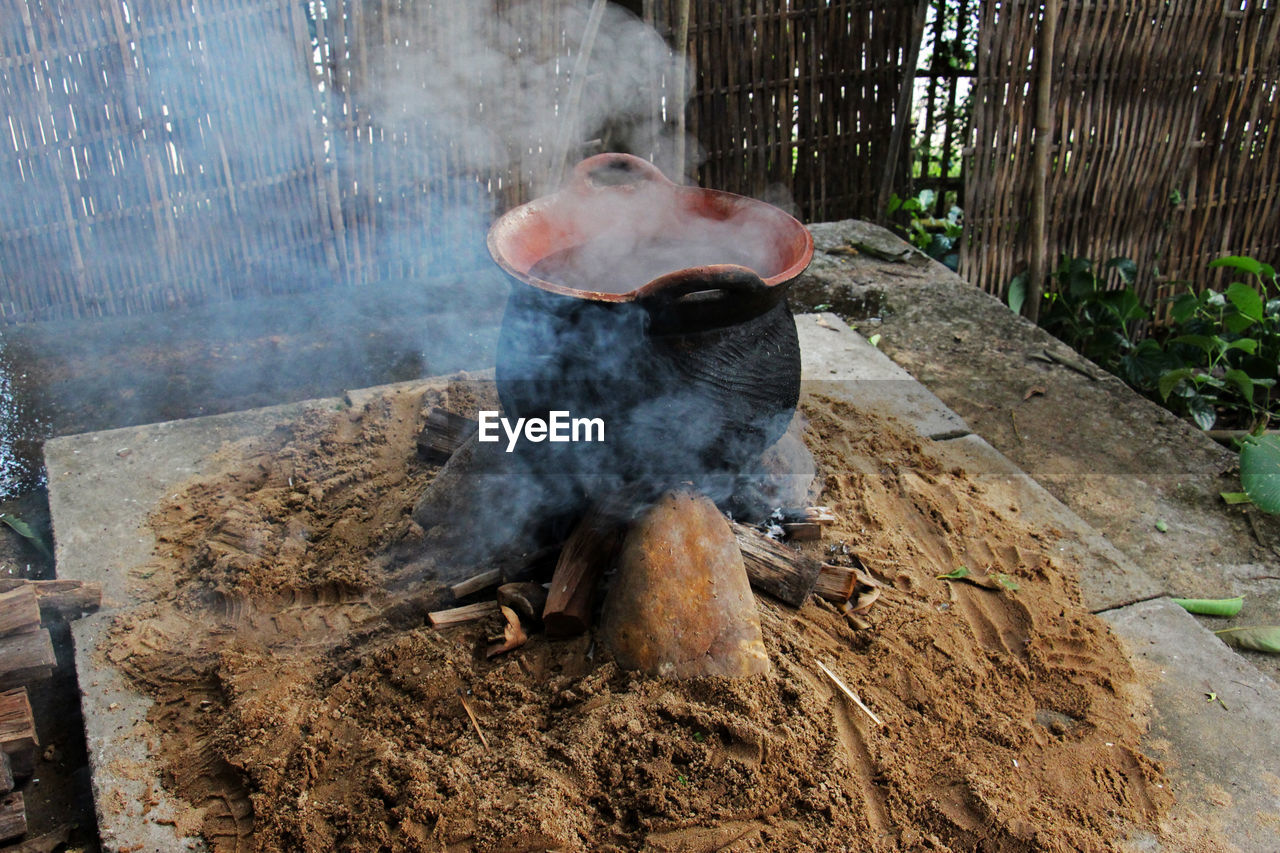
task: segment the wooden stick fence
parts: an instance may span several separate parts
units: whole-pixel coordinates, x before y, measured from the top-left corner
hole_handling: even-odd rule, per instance
[[[563,126],[537,121],[513,137],[490,132],[515,102],[532,101],[545,116],[562,116],[572,87],[568,69],[584,64],[588,94],[612,55],[597,43],[601,62],[580,55],[588,3],[565,0],[434,3],[421,0],[193,0],[0,0],[0,323],[150,312],[206,301],[335,286],[361,287],[485,262],[473,236],[485,217],[544,191]],[[805,218],[875,217],[878,179],[884,168],[915,3],[889,0],[636,0],[627,4],[670,40],[684,22],[693,94],[684,120],[705,155],[695,177],[707,185],[754,195],[792,196]],[[647,113],[667,130],[629,145],[670,170],[680,118],[676,75],[659,69],[633,85],[649,93]],[[597,138],[569,138],[571,159],[618,144],[622,129],[605,126]],[[413,110],[415,101],[478,90],[479,96],[431,114]],[[490,67],[469,68],[462,60],[477,43]],[[542,72],[535,87],[512,68]]]
[[[1051,53],[1042,58],[1036,48],[1042,25],[1041,2],[983,3],[974,108],[974,149],[966,170],[966,239],[962,254],[962,273],[981,288],[1002,296],[1014,275],[1026,268],[1036,254],[1027,225],[1032,206],[1036,68],[1047,62],[1051,89],[1046,190],[1046,230],[1042,251],[1050,271],[1062,254],[1103,261],[1114,256],[1131,257],[1140,265],[1139,295],[1152,301],[1191,282],[1201,286],[1220,283],[1207,262],[1224,254],[1249,254],[1270,262],[1280,259],[1280,64],[1280,10],[1273,4],[1062,0]]]

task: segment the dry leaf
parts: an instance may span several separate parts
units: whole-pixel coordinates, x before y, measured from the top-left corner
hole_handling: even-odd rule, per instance
[[[491,658],[522,646],[528,638],[521,625],[519,616],[512,608],[505,606],[501,606],[501,611],[506,621],[502,642],[492,646],[486,651],[486,657]]]

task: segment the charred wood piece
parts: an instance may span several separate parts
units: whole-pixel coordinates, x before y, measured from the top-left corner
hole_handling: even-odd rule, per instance
[[[477,422],[473,419],[447,411],[438,407],[433,407],[427,413],[425,426],[417,437],[416,445],[419,456],[426,461],[432,463],[442,463],[448,460],[453,454],[478,428]]]

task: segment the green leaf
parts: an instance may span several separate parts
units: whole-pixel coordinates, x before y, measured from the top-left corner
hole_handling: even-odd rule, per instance
[[[1005,573],[997,572],[992,577],[1001,587],[1010,592],[1018,592],[1019,586],[1012,577]]]
[[[1243,595],[1232,598],[1220,599],[1196,599],[1174,598],[1171,600],[1191,613],[1202,615],[1229,617],[1237,615],[1243,607]]]
[[[1026,297],[1028,278],[1027,272],[1022,272],[1015,276],[1009,283],[1006,299],[1009,307],[1015,314],[1020,314]]]
[[[1251,626],[1245,627],[1224,629],[1214,632],[1222,639],[1229,644],[1241,648],[1276,654],[1280,654],[1280,626]]]
[[[1171,319],[1178,324],[1184,324],[1193,317],[1200,305],[1200,301],[1194,294],[1186,293],[1175,299],[1171,307]]]
[[[1243,370],[1233,368],[1226,371],[1224,375],[1224,379],[1235,386],[1239,390],[1242,397],[1251,405],[1253,404],[1254,384],[1253,379]]]
[[[1105,265],[1107,269],[1115,269],[1123,282],[1131,285],[1135,281],[1137,274],[1137,265],[1132,259],[1128,258],[1116,257],[1107,261]]]
[[[1160,376],[1157,384],[1158,390],[1163,400],[1167,401],[1174,388],[1182,381],[1191,377],[1194,373],[1194,369],[1185,367],[1167,371]]]
[[[1252,318],[1240,313],[1226,314],[1222,320],[1224,328],[1233,333],[1238,334],[1254,325],[1256,321]]]
[[[1196,347],[1204,351],[1207,355],[1211,355],[1217,348],[1216,338],[1211,336],[1196,334],[1188,334],[1175,337],[1168,341],[1169,344],[1184,344]]]
[[[957,580],[966,578],[970,575],[970,571],[966,566],[961,566],[951,572],[938,575],[936,579],[942,579]]]
[[[1205,431],[1212,429],[1217,417],[1213,404],[1210,400],[1199,394],[1189,398],[1187,403],[1188,411],[1194,423]]]
[[[0,513],[0,521],[8,526],[21,536],[26,539],[45,557],[53,559],[52,551],[40,535],[33,530],[29,525],[16,517],[6,513]]]
[[[1268,513],[1280,513],[1280,435],[1271,434],[1258,437],[1249,437],[1244,440],[1240,456],[1241,483],[1244,491],[1259,508]]]
[[[1263,319],[1264,311],[1264,302],[1256,290],[1248,285],[1240,282],[1234,282],[1227,289],[1225,296],[1236,308],[1241,314],[1257,322]]]
[[[1159,532],[1163,533],[1167,533],[1169,529],[1168,523],[1162,519],[1157,519],[1154,525],[1155,529]]]
[[[868,338],[868,342],[874,347],[878,347],[882,337],[880,333],[877,333],[872,335]]]
[[[1220,497],[1229,505],[1251,504],[1252,501],[1248,494],[1244,492],[1221,492]]]
[[[1264,265],[1255,259],[1245,256],[1227,256],[1208,263],[1209,268],[1227,267],[1241,270],[1252,275],[1261,275],[1264,271]]]

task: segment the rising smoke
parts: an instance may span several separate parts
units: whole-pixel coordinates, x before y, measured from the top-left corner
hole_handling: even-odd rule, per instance
[[[90,330],[39,329],[35,348],[112,367],[66,391],[67,407],[93,408],[99,420],[77,420],[70,429],[94,429],[219,410],[218,395],[235,393],[240,404],[258,405],[378,381],[369,364],[400,361],[428,373],[492,364],[494,333],[507,288],[483,249],[487,225],[519,184],[527,196],[551,191],[578,157],[604,148],[634,151],[679,176],[674,140],[681,62],[657,33],[616,5],[585,2],[396,4],[384,18],[377,4],[315,0],[306,4],[250,3],[236,16],[209,15],[198,3],[176,9],[164,0],[102,0],[75,11],[27,3],[37,32],[52,32],[49,42],[75,43],[75,26],[99,28],[108,38],[0,76],[0,90],[7,91],[0,177],[0,313],[13,321],[70,316],[67,299],[80,300],[79,314],[109,317],[146,306],[163,312],[163,320],[95,322]],[[157,373],[138,359],[120,366],[119,355],[139,342],[174,348],[193,334],[195,359]],[[79,248],[32,258],[24,240],[35,228],[64,228],[69,204]],[[19,15],[0,17],[0,42],[27,58],[28,30]],[[364,336],[351,334],[361,323],[418,315],[432,319],[382,330],[373,352]],[[53,293],[54,310],[23,314],[18,293]],[[254,349],[254,364],[227,364],[216,356],[241,345]],[[287,343],[320,341],[319,351],[290,359]],[[167,309],[206,302],[179,330],[184,313]],[[278,353],[256,342],[284,336],[286,344]],[[316,192],[312,174],[325,183],[328,198]],[[117,20],[130,36],[116,43]],[[112,396],[113,385],[136,386]]]

